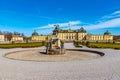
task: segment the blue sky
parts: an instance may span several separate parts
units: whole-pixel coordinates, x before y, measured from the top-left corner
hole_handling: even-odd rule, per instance
[[[68,24],[70,24],[71,29],[79,29],[80,27],[84,27],[87,31],[87,33],[99,34],[103,34],[106,30],[108,30],[114,35],[120,35],[120,0],[0,0],[0,30],[3,31],[9,31],[13,32],[15,31],[23,33],[27,36],[31,36],[31,35],[35,28],[36,30],[39,34],[47,34],[51,33],[54,28],[53,24],[59,24],[62,29],[67,29],[69,28]]]

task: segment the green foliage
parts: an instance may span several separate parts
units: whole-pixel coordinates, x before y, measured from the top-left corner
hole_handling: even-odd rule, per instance
[[[13,43],[9,44],[0,44],[0,48],[29,48],[38,47],[45,46],[40,42],[32,42],[30,43],[17,43],[11,44]]]
[[[110,42],[112,43],[108,42],[110,43],[102,42],[88,42],[90,41],[85,42],[75,41],[74,42],[75,47],[80,47],[81,44],[88,47],[95,48],[109,48],[116,49],[120,49],[120,43],[118,43],[112,42],[114,43]]]
[[[50,45],[49,41],[48,43],[47,41],[45,47],[46,45],[46,47]]]
[[[86,45],[86,41],[85,43],[83,40],[82,45]]]
[[[82,43],[78,41],[74,41],[74,46],[77,47],[83,47],[81,45]]]
[[[12,41],[12,44],[15,44],[15,41]]]
[[[86,43],[86,46],[89,46],[90,44],[90,42],[88,40]]]
[[[115,41],[113,41],[113,44],[115,44]]]
[[[120,44],[118,43],[113,43],[115,44],[112,43],[100,42],[99,43],[91,42],[88,47],[95,48],[109,48],[116,49],[120,49]]]
[[[98,41],[95,42],[98,43]]]
[[[42,41],[42,45],[46,45],[46,41]]]

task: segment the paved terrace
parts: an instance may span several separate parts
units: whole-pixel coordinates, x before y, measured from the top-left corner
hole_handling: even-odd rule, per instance
[[[92,49],[84,47],[84,49],[87,49],[100,51],[105,53],[105,56],[101,58],[97,59],[81,61],[77,61],[61,62],[37,62],[23,61],[11,60],[3,57],[4,54],[9,52],[16,51],[25,50],[34,49],[32,48],[22,49],[23,48],[9,49],[0,49],[0,80],[120,80],[120,50],[108,49]],[[75,47],[71,44],[73,43],[67,43],[66,42],[65,47],[71,49],[75,49]],[[42,47],[40,48],[34,48],[35,49],[43,49],[46,47]]]

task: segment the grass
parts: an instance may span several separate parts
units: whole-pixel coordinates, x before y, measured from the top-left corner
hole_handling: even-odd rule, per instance
[[[29,43],[16,43],[4,44],[0,44],[0,48],[29,48],[38,47],[45,46],[47,44],[44,42],[33,42]]]
[[[86,43],[84,42],[74,41],[74,46],[77,47],[83,47],[80,45],[86,45]]]
[[[116,49],[120,49],[120,44],[116,43],[115,44],[111,43],[99,43],[101,42],[97,43],[93,43],[93,42],[89,44],[88,47],[95,48],[109,48]]]
[[[99,42],[85,42],[87,43],[83,42],[74,42],[75,47],[79,46],[77,45],[82,45],[92,48],[109,48],[116,49],[120,49],[120,43],[113,43]]]
[[[79,47],[80,43],[75,41],[74,40],[74,45],[75,47]]]

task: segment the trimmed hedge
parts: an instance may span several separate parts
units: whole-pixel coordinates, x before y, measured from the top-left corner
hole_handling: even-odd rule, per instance
[[[87,46],[93,48],[109,48],[116,49],[120,49],[120,44],[116,43],[102,43],[98,42],[100,43],[91,43]]]
[[[120,43],[114,43],[116,42],[111,43],[103,42],[90,42],[86,41],[88,42],[83,42],[75,41],[74,43],[75,47],[79,47],[77,46],[81,44],[83,45],[91,48],[109,48],[116,49],[120,49]]]
[[[83,43],[76,41],[74,41],[74,46],[77,47],[82,47],[81,44]]]
[[[46,42],[42,43],[43,42],[33,42],[29,43],[16,43],[4,44],[0,44],[0,48],[28,48],[39,47],[47,45],[46,44]]]

